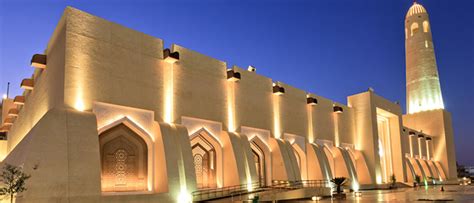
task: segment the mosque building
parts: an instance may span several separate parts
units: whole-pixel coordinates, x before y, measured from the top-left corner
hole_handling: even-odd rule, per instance
[[[283,181],[328,180],[337,177],[347,177],[353,190],[381,187],[391,182],[391,176],[395,175],[397,181],[412,185],[418,175],[427,185],[430,180],[448,182],[456,179],[455,151],[450,113],[444,107],[428,13],[423,6],[415,2],[408,11],[405,20],[407,114],[403,114],[400,105],[381,97],[372,90],[349,96],[345,105],[258,74],[256,67],[240,68],[175,44],[166,49],[162,40],[108,21],[70,7],[66,8],[44,52],[32,56],[31,65],[34,69],[32,76],[21,81],[22,95],[3,99],[1,108],[0,159],[5,163],[21,166],[31,177],[27,182],[27,190],[17,197],[17,202],[182,202],[191,201],[193,192],[243,185],[250,191]]]

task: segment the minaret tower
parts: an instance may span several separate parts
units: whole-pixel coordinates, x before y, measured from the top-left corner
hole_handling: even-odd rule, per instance
[[[414,4],[409,9],[405,19],[405,29],[406,41],[405,45],[406,49],[406,75],[407,113],[411,114],[419,112],[440,109],[444,109],[444,105],[441,90],[434,49],[430,24],[429,17],[426,9],[414,0]]]

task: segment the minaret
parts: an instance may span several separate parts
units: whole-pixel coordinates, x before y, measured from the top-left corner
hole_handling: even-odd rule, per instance
[[[434,49],[428,13],[424,7],[415,1],[408,11],[405,21],[405,29],[406,41],[405,45],[406,49],[406,83],[407,105],[407,113],[411,114],[423,111],[427,111],[437,109],[444,109],[444,105],[442,96]]]

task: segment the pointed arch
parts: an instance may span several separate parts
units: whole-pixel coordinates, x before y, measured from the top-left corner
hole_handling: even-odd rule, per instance
[[[260,181],[262,185],[270,185],[271,183],[271,153],[270,149],[266,143],[258,136],[254,136],[250,139],[251,147],[252,151],[254,155],[259,155],[258,160],[261,163],[257,163],[256,157],[254,157],[255,165],[257,169],[257,173],[259,180]]]
[[[152,136],[128,118],[124,117],[98,130],[99,134],[99,138],[101,165],[101,184],[103,192],[146,192],[152,190],[153,170],[153,152],[154,150]]]
[[[216,188],[221,186],[222,180],[222,172],[223,168],[222,161],[223,155],[222,148],[219,141],[205,128],[202,128],[190,135],[190,141],[192,150],[193,160],[195,169],[197,188],[199,189]]]
[[[307,179],[307,163],[306,154],[305,152],[298,144],[294,143],[292,144],[293,150],[294,150],[301,176],[303,176],[299,178],[306,179]]]
[[[423,23],[423,30],[425,33],[429,32],[430,28],[429,22],[425,20]]]

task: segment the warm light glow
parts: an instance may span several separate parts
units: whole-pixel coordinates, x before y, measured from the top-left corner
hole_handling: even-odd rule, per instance
[[[391,146],[390,119],[383,114],[382,110],[377,109],[377,116],[378,142],[378,149],[379,151],[381,172],[382,182],[389,182],[390,175],[393,174],[392,151]]]
[[[103,131],[103,129],[107,129],[112,126],[114,126],[118,123],[125,121],[128,119],[130,121],[140,129],[137,130],[145,132],[151,138],[154,143],[155,139],[152,133],[150,133],[147,129],[131,116],[129,116],[119,115],[111,119],[105,121],[103,125],[99,127],[98,128],[99,131]]]
[[[252,192],[253,190],[252,183],[249,181],[251,181],[249,178],[247,185],[247,190],[248,192]]]
[[[164,80],[164,114],[163,116],[164,122],[168,123],[172,123],[173,122],[174,102],[174,81],[173,64],[169,64],[165,66],[163,82]]]
[[[192,197],[190,193],[189,193],[184,189],[183,191],[182,189],[178,197],[178,202],[181,203],[191,203],[192,201]]]
[[[380,139],[379,138],[378,145],[379,143],[379,148],[378,152],[380,157],[383,157],[384,155],[384,151],[382,143]]]
[[[426,111],[441,109],[444,109],[444,105],[441,93],[431,92],[427,92],[423,93],[428,96],[425,97],[432,99],[410,99],[409,104],[409,114],[411,114]],[[422,79],[419,80],[423,80],[423,77]]]
[[[358,182],[357,181],[353,181],[352,188],[354,191],[354,192],[358,192],[360,188],[360,186]]]
[[[309,143],[314,143],[314,134],[313,130],[314,130],[313,126],[313,122],[312,107],[311,105],[307,105],[307,109],[308,125],[308,139]]]
[[[333,114],[334,126],[334,131],[335,135],[334,138],[334,142],[336,147],[339,147],[340,143],[339,131],[338,120],[338,115],[340,114],[335,113]]]
[[[7,95],[5,94],[3,94],[2,98],[5,99],[7,99]]]
[[[418,142],[419,156],[421,160],[423,158],[422,151],[423,151],[422,148],[422,143],[421,143],[423,138],[418,138]]]
[[[376,178],[376,183],[378,184],[382,184],[382,177],[379,175],[377,175]]]
[[[430,160],[431,159],[430,152],[430,140],[426,140],[426,146],[427,156],[427,160]]]
[[[75,105],[75,109],[79,111],[83,111],[85,110],[85,106],[83,100],[81,99],[77,99]]]
[[[313,201],[318,201],[322,200],[322,197],[320,196],[314,196],[310,199]]]
[[[280,97],[277,95],[273,94],[272,96],[273,102],[273,111],[274,129],[274,137],[278,139],[281,138],[281,133],[280,108]]]
[[[228,82],[227,85],[227,104],[228,122],[228,131],[230,132],[234,132],[236,131],[235,116],[235,83],[233,82]]]

